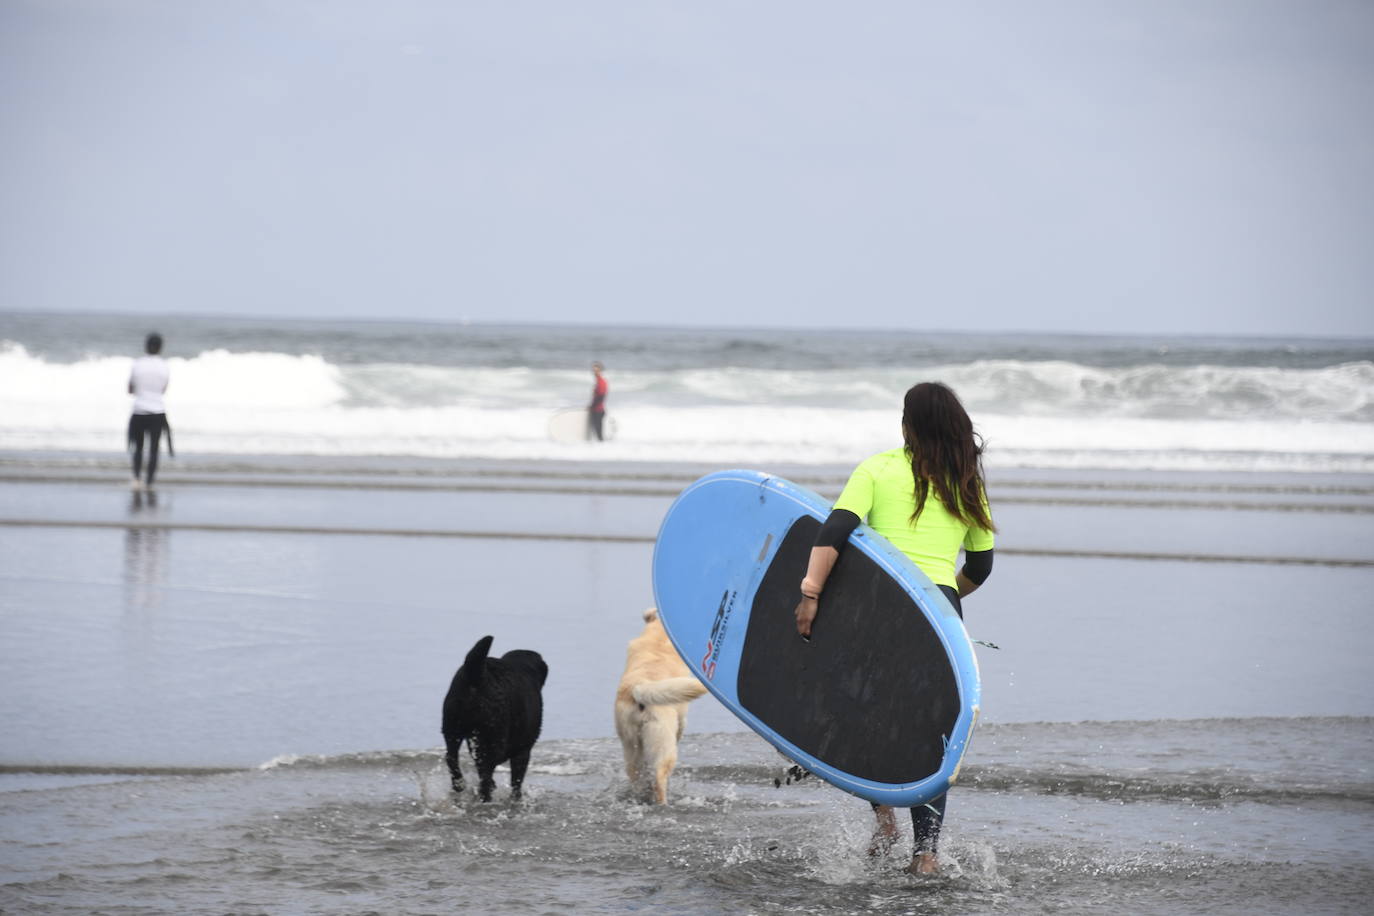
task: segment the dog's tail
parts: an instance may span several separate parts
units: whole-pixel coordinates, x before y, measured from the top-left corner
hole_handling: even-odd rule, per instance
[[[465,686],[472,686],[480,683],[483,679],[488,653],[494,637],[489,635],[479,640],[468,653],[461,670],[462,680]]]
[[[664,705],[681,703],[696,699],[706,693],[704,685],[695,677],[683,676],[635,685],[632,690],[635,700],[642,706]]]

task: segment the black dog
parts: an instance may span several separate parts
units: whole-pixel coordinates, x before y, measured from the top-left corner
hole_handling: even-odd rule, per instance
[[[487,635],[476,643],[453,678],[443,706],[442,730],[446,746],[446,758],[455,794],[463,791],[464,783],[459,764],[459,748],[466,739],[475,759],[479,778],[479,798],[488,802],[495,786],[493,772],[499,764],[509,761],[511,769],[510,781],[512,798],[519,799],[532,748],[540,733],[542,722],[542,689],[549,669],[537,651],[513,650],[498,659],[487,657],[493,638]]]

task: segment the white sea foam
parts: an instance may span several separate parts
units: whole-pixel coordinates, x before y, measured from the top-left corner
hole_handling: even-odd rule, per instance
[[[587,388],[585,373],[550,369],[437,367],[400,364],[335,365],[318,356],[216,350],[173,360],[168,402],[178,449],[185,454],[413,455],[430,457],[573,458],[751,464],[790,462],[849,464],[857,456],[897,444],[900,399],[912,373],[891,367],[848,371],[719,368],[624,372],[614,377],[611,402],[619,432],[616,441],[602,445],[553,442],[546,433],[551,410],[580,404]],[[1106,370],[1071,363],[996,360],[950,365],[923,373],[949,381],[963,397],[988,443],[988,465],[1184,469],[1374,471],[1374,364],[1362,362],[1315,369],[1141,366]],[[101,357],[70,363],[47,362],[12,344],[0,349],[0,449],[105,451],[120,448],[127,409],[128,359]]]

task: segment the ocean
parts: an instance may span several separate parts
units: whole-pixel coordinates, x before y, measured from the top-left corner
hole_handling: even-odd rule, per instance
[[[0,913],[759,913],[1368,913],[1374,889],[1374,604],[1374,341],[1167,339],[651,328],[519,327],[0,313],[0,879]],[[700,474],[731,465],[769,469],[833,497],[858,459],[895,443],[902,391],[922,379],[942,379],[959,391],[986,440],[990,500],[1000,529],[994,575],[964,606],[970,634],[1001,647],[979,649],[984,713],[950,803],[938,876],[904,875],[910,833],[889,857],[868,858],[868,806],[813,779],[775,786],[785,761],[708,696],[693,704],[667,807],[645,806],[627,791],[610,712],[625,650],[653,596],[649,568],[657,525],[676,492]],[[438,717],[447,682],[472,642],[490,633],[497,651],[532,647],[550,662],[544,727],[520,804],[510,801],[503,772],[492,804],[448,794]],[[130,491],[123,443],[128,365],[151,330],[166,337],[177,457],[164,460],[155,491]],[[587,402],[592,359],[605,363],[617,436],[607,443],[552,441],[549,415]]]
[[[127,364],[151,329],[163,333],[174,379],[167,395],[177,440],[186,453],[574,460],[588,456],[586,443],[551,442],[546,431],[551,410],[586,405],[593,359],[606,364],[617,441],[595,453],[596,461],[850,464],[855,456],[888,447],[897,426],[902,392],[919,379],[941,379],[958,391],[987,441],[989,467],[1089,468],[1374,473],[1374,341],[1150,338],[751,330],[478,326],[192,318],[0,315],[0,450],[106,451],[126,405]]]

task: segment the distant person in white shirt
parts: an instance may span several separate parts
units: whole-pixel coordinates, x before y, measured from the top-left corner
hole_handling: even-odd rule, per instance
[[[160,441],[163,431],[167,432],[169,454],[174,455],[170,428],[167,422],[163,397],[169,382],[169,366],[160,353],[164,342],[159,334],[151,333],[145,340],[145,354],[134,361],[127,390],[134,398],[128,430],[128,441],[132,454],[132,488],[140,489],[140,475],[142,470],[145,437],[149,445],[146,481],[147,487],[152,487],[157,467]]]

